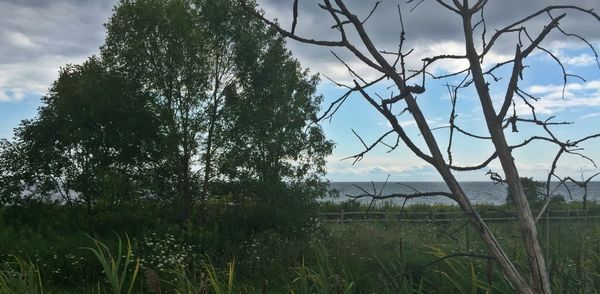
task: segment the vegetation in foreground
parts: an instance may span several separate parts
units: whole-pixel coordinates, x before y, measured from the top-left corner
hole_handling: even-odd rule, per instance
[[[107,36],[99,57],[91,57],[83,64],[65,66],[45,97],[36,118],[22,122],[11,140],[0,140],[0,293],[283,293],[511,292],[510,287],[472,230],[460,222],[407,224],[394,222],[335,224],[324,224],[316,217],[318,198],[326,192],[324,163],[333,148],[316,122],[322,97],[316,94],[317,76],[312,76],[294,59],[274,30],[244,12],[237,1],[203,0],[122,0],[107,24]],[[554,288],[566,292],[590,292],[599,287],[598,222],[585,221],[540,223]],[[526,267],[525,253],[515,224],[492,224],[497,237],[520,267]],[[421,207],[408,210],[455,211],[455,207]],[[499,208],[510,214],[510,206]],[[338,207],[330,204],[321,211]]]
[[[142,222],[144,227],[130,227],[130,219],[113,223],[115,230],[74,227],[64,208],[44,207],[54,216],[40,215],[38,221],[29,222],[13,217],[25,211],[21,208],[2,208],[0,247],[2,266],[0,285],[2,293],[381,293],[511,293],[511,289],[475,233],[461,222],[437,223],[370,222],[324,223],[319,219],[314,219],[296,231],[266,230],[245,234],[245,238],[222,229],[226,226],[244,226],[240,223],[226,225],[227,220],[242,222],[232,216],[233,210],[224,209],[219,221],[201,229],[169,224],[160,220]],[[565,221],[543,221],[539,224],[545,252],[548,257],[554,290],[565,293],[592,293],[600,287],[600,223],[597,219]],[[498,222],[491,225],[510,255],[521,266],[527,266],[516,222]],[[408,211],[440,210],[449,211],[455,207],[408,206]],[[555,209],[578,209],[581,203],[569,203]],[[596,214],[600,207],[591,204],[590,213]],[[511,210],[507,205],[498,209]],[[85,230],[94,232],[90,237]]]

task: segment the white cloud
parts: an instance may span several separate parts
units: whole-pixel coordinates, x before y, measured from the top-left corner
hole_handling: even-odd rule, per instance
[[[600,80],[596,80],[583,83],[568,83],[564,88],[566,93],[571,93],[575,91],[594,90],[600,90]],[[563,88],[563,85],[556,85],[550,84],[548,85],[533,85],[528,88],[528,92],[532,94],[541,94],[545,95],[554,93],[558,92],[562,92]]]
[[[406,120],[402,121],[399,121],[400,126],[404,128],[405,128],[413,126],[417,127],[416,126],[416,121],[414,120]],[[429,120],[428,123],[431,123]],[[389,122],[388,123],[389,125]]]
[[[57,78],[60,67],[70,63],[82,63],[88,56],[47,56],[42,59],[33,59],[29,61],[10,64],[0,64],[0,102],[16,102],[20,101],[28,94],[37,95],[41,96],[46,94],[53,81]]]
[[[407,120],[402,120],[398,122],[401,127],[404,128],[412,127],[416,127],[416,121],[412,119],[405,119]],[[391,129],[392,128],[389,122],[390,121],[384,120],[383,121],[379,121],[378,120],[377,125],[387,129]],[[431,123],[429,120],[428,123]]]
[[[334,181],[362,179],[365,180],[384,180],[389,174],[392,180],[417,180],[421,177],[421,180],[428,180],[437,179],[437,174],[431,166],[415,157],[407,158],[392,154],[379,155],[367,154],[363,159],[352,165],[354,159],[342,160],[343,157],[330,157],[327,164],[328,178]]]
[[[595,112],[597,113],[591,113],[584,115],[579,118],[579,120],[583,120],[593,118],[600,117],[600,112]]]
[[[582,55],[568,57],[568,56],[562,59],[565,64],[577,66],[584,66],[597,65],[596,58],[589,54],[580,54]]]
[[[586,43],[577,41],[572,41],[570,42],[565,39],[558,41],[552,41],[546,48],[554,55],[562,61],[563,65],[570,65],[578,67],[593,66],[597,66],[598,64],[596,58],[592,53],[592,51]],[[554,63],[555,59],[540,51],[535,51],[546,60]],[[577,55],[572,55],[573,51],[586,51]],[[596,48],[600,45],[592,41],[590,44]]]
[[[353,80],[361,81],[351,73],[346,66],[333,56],[328,48],[316,48],[310,45],[300,44],[296,42],[290,41],[289,46],[291,50],[298,59],[301,60],[303,65],[311,69],[311,71],[320,73],[330,78],[336,82],[351,86],[353,86]],[[420,70],[423,64],[422,59],[428,57],[447,54],[456,55],[465,55],[464,44],[456,41],[448,41],[432,42],[424,41],[415,43],[411,48],[413,51],[406,60],[406,66],[407,70]],[[343,49],[336,49],[334,52],[343,59],[350,68],[363,79],[367,81],[371,81],[380,77],[381,73],[366,64]],[[439,75],[461,71],[467,68],[469,64],[466,59],[446,59],[437,61],[428,68],[428,72]],[[503,54],[493,51],[487,54],[483,64],[484,68],[488,68],[501,62],[512,59],[511,55]],[[314,52],[321,52],[320,57],[308,56],[307,51],[314,55]],[[390,63],[394,62],[393,58],[387,56]],[[419,82],[419,76],[415,82]]]
[[[570,83],[565,86],[563,92],[563,86],[551,84],[545,85],[534,85],[528,88],[528,92],[540,98],[538,101],[530,101],[535,108],[536,113],[547,114],[551,114],[573,108],[589,108],[600,107],[600,80],[594,80],[583,83]],[[530,113],[528,106],[518,100],[517,109],[517,113],[526,114]]]
[[[25,96],[25,92],[21,89],[12,89],[8,88],[10,89],[0,89],[0,103],[5,102],[18,102],[22,101]]]
[[[32,41],[31,39],[24,34],[20,32],[9,31],[5,29],[4,29],[2,33],[2,37],[7,43],[16,47],[20,49],[38,49],[40,46]]]
[[[31,95],[44,95],[55,79],[60,67],[70,63],[80,63],[97,51],[104,38],[104,30],[102,23],[106,22],[111,12],[111,7],[115,1],[77,1],[63,0],[47,1],[37,0],[20,1],[0,1],[0,102],[18,102]]]

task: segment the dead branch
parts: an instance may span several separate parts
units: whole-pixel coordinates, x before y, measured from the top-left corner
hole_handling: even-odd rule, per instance
[[[556,61],[563,73],[563,96],[568,78],[582,78],[574,74],[567,73],[559,58],[540,45],[550,32],[555,29],[568,36],[578,38],[574,35],[569,35],[560,28],[559,21],[566,17],[566,11],[579,11],[600,21],[600,17],[595,12],[570,5],[559,5],[549,6],[497,30],[487,39],[485,18],[483,13],[487,0],[478,0],[471,4],[465,0],[435,0],[444,8],[460,16],[462,21],[466,48],[465,55],[440,55],[422,59],[423,65],[420,70],[407,70],[405,60],[412,51],[403,52],[405,36],[403,20],[399,9],[401,29],[397,53],[378,50],[364,26],[374,14],[380,2],[377,2],[366,17],[360,18],[349,10],[343,0],[325,0],[318,7],[328,12],[334,22],[333,28],[339,32],[340,41],[317,40],[296,36],[295,31],[297,8],[293,8],[294,16],[291,32],[283,29],[246,6],[251,12],[285,36],[304,43],[346,49],[365,64],[381,73],[381,78],[374,82],[368,83],[362,78],[342,59],[334,55],[361,84],[354,79],[354,86],[345,86],[348,90],[343,96],[334,101],[320,118],[330,118],[353,92],[357,92],[390,123],[392,130],[385,133],[369,145],[354,131],[365,150],[351,157],[358,160],[380,143],[393,150],[400,140],[416,155],[434,167],[447,184],[450,192],[425,192],[384,194],[373,187],[373,193],[362,189],[363,194],[351,196],[354,200],[368,197],[371,201],[391,198],[410,199],[419,197],[446,196],[456,201],[481,237],[513,286],[521,293],[550,293],[550,286],[533,216],[529,207],[511,151],[535,141],[544,141],[560,147],[551,167],[549,179],[554,176],[560,158],[565,154],[577,156],[593,161],[582,153],[578,144],[600,136],[592,135],[573,141],[563,141],[554,134],[551,127],[568,123],[551,121],[552,117],[545,120],[537,118],[533,101],[537,99],[519,87],[519,81],[523,79],[524,60],[536,50],[544,52]],[[493,182],[507,182],[514,198],[530,267],[531,284],[509,258],[473,206],[452,172],[482,169],[495,159],[499,159],[504,173],[488,172]],[[422,112],[415,95],[425,92],[425,75],[431,76],[433,80],[461,76],[464,80],[456,86],[448,86],[452,105],[448,126],[450,135],[447,148],[447,162]],[[456,123],[458,90],[473,86],[481,103],[490,136],[475,135],[458,127]],[[464,167],[453,165],[452,148],[455,132],[474,138],[489,140],[494,144],[495,152],[479,165]],[[499,63],[487,70],[482,70],[482,62],[501,36],[514,33],[516,41],[514,58]],[[400,101],[407,105],[400,113],[410,112],[428,150],[421,150],[405,132],[391,108]],[[498,82],[502,78],[496,70],[512,63],[512,70],[501,107],[497,113],[491,99],[488,77]],[[508,145],[504,132],[509,124],[516,133],[518,124],[534,124],[540,126],[545,132],[544,136],[533,136],[516,145]],[[429,66],[440,60],[465,59],[470,63],[468,68],[452,73],[437,76],[428,71]],[[399,93],[378,101],[367,93],[367,88],[386,78],[390,79]],[[527,30],[527,23],[542,14],[548,14],[550,20],[540,33],[532,37]],[[530,108],[533,118],[517,116],[515,99],[520,99]],[[474,44],[474,30],[482,26],[482,47],[479,53]],[[384,138],[395,132],[397,134],[396,145],[392,146],[385,143]],[[407,81],[417,77],[422,77],[420,84],[409,86]],[[473,24],[472,18],[475,13],[480,13],[480,20]],[[384,55],[397,57],[393,62],[388,61]],[[553,17],[550,12],[563,12],[557,17]],[[350,30],[355,39],[351,42],[348,37]],[[512,116],[507,116],[512,106]],[[419,7],[420,1],[412,8]],[[550,194],[548,187],[545,194]]]

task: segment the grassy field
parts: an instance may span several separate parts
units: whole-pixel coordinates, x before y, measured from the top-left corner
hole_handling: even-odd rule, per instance
[[[303,231],[289,237],[270,231],[258,233],[240,244],[230,244],[201,232],[194,233],[177,228],[148,230],[128,237],[124,232],[86,235],[87,232],[67,232],[4,225],[1,230],[0,251],[3,271],[0,277],[0,292],[9,294],[8,288],[20,289],[12,293],[47,293],[158,293],[158,283],[163,293],[512,293],[511,289],[473,231],[462,222],[431,222],[405,223],[396,221],[329,223],[314,219]],[[600,289],[600,220],[546,221],[539,222],[539,230],[548,261],[555,293],[594,293]],[[493,222],[491,227],[509,255],[525,271],[526,261],[516,222]],[[413,207],[411,211],[423,211],[426,207]],[[438,209],[453,210],[452,206]]]

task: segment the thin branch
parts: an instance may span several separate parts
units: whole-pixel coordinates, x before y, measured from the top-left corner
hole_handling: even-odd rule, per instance
[[[428,155],[423,152],[413,143],[400,125],[396,117],[388,110],[379,105],[376,101],[367,94],[362,87],[361,88],[355,80],[355,84],[360,92],[367,101],[382,114],[383,114],[390,123],[395,131],[400,136],[402,140],[407,146],[412,151],[419,157],[429,163],[433,163],[434,161],[432,157]]]
[[[291,33],[293,36],[295,33],[295,29],[297,24],[298,12],[298,0],[294,0],[293,7],[293,20],[292,24]]]
[[[334,55],[335,58],[344,65],[351,74],[352,75],[357,78],[361,80],[364,84],[367,84],[367,82],[352,69],[349,65],[334,52],[332,51],[330,51],[332,55]]]
[[[350,95],[355,92],[359,91],[359,88],[366,89],[376,84],[386,78],[386,75],[384,75],[364,85],[360,86],[360,85],[352,87],[347,86],[339,84],[343,87],[347,87],[350,89],[337,99],[332,102],[324,113],[315,120],[320,121],[324,119],[330,119],[337,111]]]
[[[362,22],[362,24],[366,23],[368,20],[374,13],[378,7],[378,6],[380,3],[380,1],[377,1],[372,9],[368,15]]]
[[[344,47],[344,41],[338,41],[318,40],[301,37],[280,27],[278,24],[264,17],[264,15],[258,12],[255,8],[248,5],[247,0],[241,0],[241,5],[245,10],[261,20],[268,25],[276,30],[282,35],[284,36],[300,42],[322,46],[335,47]]]
[[[442,0],[436,0],[439,4],[452,11],[456,13],[457,14],[462,15],[462,12],[459,10],[453,7],[446,3]]]
[[[393,130],[391,130],[387,132],[378,138],[375,142],[368,146],[367,146],[362,138],[352,129],[352,131],[357,138],[358,136],[358,138],[363,145],[365,149],[361,152],[355,155],[344,158],[341,160],[345,160],[353,158],[355,159],[353,163],[353,165],[364,157],[364,155],[370,151],[376,146],[380,143],[382,143],[382,140],[388,136],[390,134],[396,132]]]

